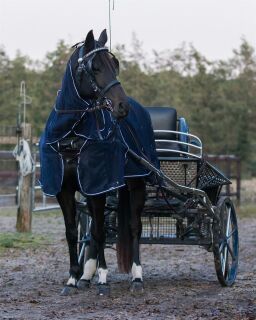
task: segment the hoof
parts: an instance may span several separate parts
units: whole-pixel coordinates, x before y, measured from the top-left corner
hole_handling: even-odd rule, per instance
[[[143,293],[144,292],[144,288],[143,281],[141,279],[137,278],[133,280],[131,285],[130,287],[130,291],[135,294]]]
[[[80,290],[87,290],[90,286],[90,280],[80,279],[77,284],[77,288]]]
[[[97,287],[97,295],[104,296],[109,296],[110,294],[110,287],[109,285],[105,283],[106,284],[98,284]]]
[[[62,289],[61,294],[63,296],[67,296],[72,294],[76,292],[77,288],[78,287],[72,286],[66,286]]]

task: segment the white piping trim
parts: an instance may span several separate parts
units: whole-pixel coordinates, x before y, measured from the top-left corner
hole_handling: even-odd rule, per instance
[[[80,188],[81,193],[87,196],[99,195],[104,193],[118,189],[125,186],[125,182],[124,184],[121,184],[115,187],[112,187],[106,190],[96,193],[86,193],[83,189],[81,185],[79,175],[78,176],[78,181]]]
[[[121,136],[125,145],[126,145],[127,151],[125,153],[125,160],[127,158],[127,154],[129,150],[129,147],[126,141],[123,136],[120,126],[118,126]]]
[[[42,190],[43,194],[50,197],[56,197],[56,195],[45,193],[43,190],[43,184],[42,184],[40,179],[38,179],[38,181]]]
[[[103,128],[98,131],[104,131],[106,126],[105,114],[104,114],[103,110],[100,110],[102,114],[103,120]],[[91,139],[90,137],[86,137],[86,138]]]
[[[61,185],[62,187],[64,176],[64,163],[63,156],[51,145],[49,146],[60,156],[61,162],[61,175],[62,173],[61,180]]]
[[[73,77],[71,65],[71,60],[69,63],[69,67],[72,80],[74,88],[77,94],[77,95],[79,98],[80,99],[84,102],[89,106],[91,105],[87,102],[89,101],[84,100],[79,94],[77,89],[75,85],[75,82]]]
[[[80,118],[80,119],[75,122],[70,130],[61,137],[55,140],[50,142],[49,142],[44,143],[50,145],[54,143],[55,143],[64,138],[71,132],[76,125],[81,119],[84,115],[86,113],[83,113]]]

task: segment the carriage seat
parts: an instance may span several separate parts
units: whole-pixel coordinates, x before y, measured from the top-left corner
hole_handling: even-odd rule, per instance
[[[146,109],[149,113],[151,118],[152,125],[154,130],[166,130],[177,131],[177,112],[175,108],[169,107],[159,107],[153,106],[155,107],[146,107]],[[155,132],[154,137],[156,141],[156,149],[164,149],[177,150],[177,152],[171,151],[157,151],[158,157],[179,157],[180,155],[179,151],[181,151],[182,146],[174,141],[178,141],[178,134],[171,132]],[[160,140],[175,140],[173,141],[163,141]]]

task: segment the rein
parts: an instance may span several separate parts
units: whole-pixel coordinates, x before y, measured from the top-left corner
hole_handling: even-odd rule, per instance
[[[84,109],[76,109],[58,110],[54,105],[54,110],[59,114],[63,114],[80,113],[90,113],[95,112],[95,111],[104,109],[108,110],[112,112],[113,111],[112,104],[111,100],[107,99],[108,98],[105,98],[101,99],[101,101],[98,99],[94,102],[93,107],[88,108]]]

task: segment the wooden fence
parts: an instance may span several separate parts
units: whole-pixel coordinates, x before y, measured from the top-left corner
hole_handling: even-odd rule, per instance
[[[32,216],[31,214],[34,208],[36,190],[40,189],[40,186],[35,187],[35,182],[36,174],[29,174],[23,177],[18,175],[18,166],[13,156],[12,151],[0,151],[0,206],[7,203],[7,205],[11,195],[16,202],[17,206],[17,224],[16,226],[18,231],[31,231],[31,222]],[[207,160],[211,163],[219,168],[228,178],[232,180],[233,184],[232,186],[228,185],[223,188],[223,194],[228,195],[237,199],[238,203],[240,202],[241,192],[241,162],[239,158],[233,155],[223,155],[219,156],[213,155],[208,155]],[[22,135],[25,139],[29,141],[31,145],[39,139],[32,139],[31,129],[31,125],[27,124],[26,125],[22,125],[20,129],[15,126],[8,126],[0,127],[0,148],[12,145],[14,147],[18,142],[18,136]],[[1,193],[6,186],[7,190],[12,185],[13,189],[13,193],[10,194],[6,193],[1,196]],[[34,157],[37,158],[37,154],[35,153]],[[4,161],[8,164],[3,165]],[[19,180],[19,186],[17,189],[18,183]],[[11,182],[13,179],[13,185]]]
[[[241,163],[240,158],[232,155],[219,156],[213,155],[209,155],[207,158],[208,161],[219,168],[228,178],[232,180],[232,186],[228,185],[223,188],[223,193],[230,196],[234,198],[239,202],[241,198]],[[0,151],[0,207],[1,205],[1,197],[3,194],[7,194],[7,192],[2,192],[3,189],[10,190],[12,194],[12,199],[11,203],[15,205],[16,197],[15,193],[18,180],[18,166],[12,154],[12,151]],[[4,168],[3,163],[5,162],[9,162],[8,166],[4,166],[10,168]],[[4,200],[5,203],[8,200]]]
[[[32,180],[33,176],[31,172],[25,176],[19,175],[19,185],[18,189],[19,190],[15,189],[16,198],[18,198],[17,217],[16,225],[17,231],[24,232],[31,232],[32,210],[32,201],[33,187]],[[8,146],[13,145],[12,148],[18,143],[18,136],[23,138],[31,144],[32,140],[31,125],[23,123],[20,128],[9,126],[1,127],[0,132],[1,139],[0,140],[0,145]]]
[[[17,126],[0,126],[0,145],[16,145],[17,143],[17,135],[18,133]]]

